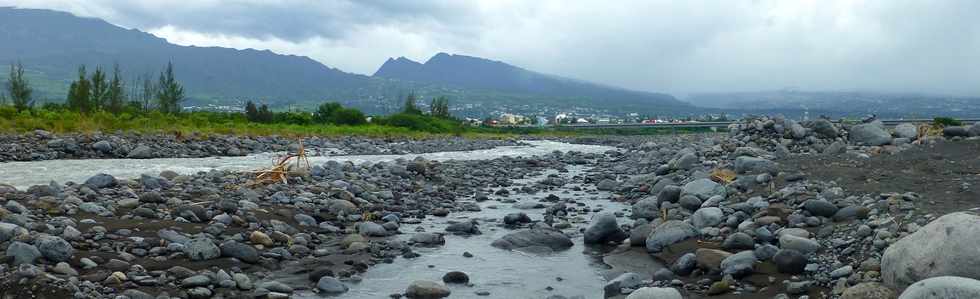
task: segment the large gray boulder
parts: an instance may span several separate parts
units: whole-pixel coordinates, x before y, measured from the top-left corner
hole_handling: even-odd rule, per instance
[[[615,214],[604,212],[595,216],[590,225],[586,230],[584,234],[584,242],[587,244],[603,244],[613,242],[621,242],[629,236],[618,226]]]
[[[16,266],[22,264],[32,264],[43,255],[39,251],[34,245],[27,244],[22,242],[14,241],[7,248],[4,256],[12,258],[12,265]]]
[[[849,134],[850,142],[860,145],[877,146],[886,145],[891,143],[891,135],[883,129],[878,124],[862,124],[851,127]]]
[[[698,179],[685,184],[682,189],[681,196],[688,195],[692,195],[697,197],[702,200],[706,200],[714,196],[718,195],[723,197],[727,197],[727,191],[725,187],[709,179],[703,178],[705,179]]]
[[[651,253],[659,253],[669,246],[688,239],[698,237],[700,233],[697,228],[685,222],[675,220],[671,220],[663,223],[656,227],[647,238],[646,243],[647,251]]]
[[[952,276],[941,276],[925,279],[917,282],[909,286],[899,297],[899,299],[936,299],[959,298],[980,298],[980,281],[974,279]]]
[[[553,250],[560,250],[567,249],[573,246],[572,241],[563,233],[556,230],[541,228],[526,230],[510,233],[493,242],[491,246],[504,249],[515,249],[531,247],[547,247]]]
[[[675,160],[670,162],[670,168],[673,169],[684,170],[688,170],[692,168],[698,164],[699,160],[696,154],[688,152],[682,155]]]
[[[691,222],[697,229],[708,227],[712,227],[716,226],[722,222],[724,217],[723,211],[717,207],[707,207],[705,208],[701,208],[694,212],[691,217]]]
[[[411,283],[405,291],[405,295],[407,298],[420,299],[432,299],[448,297],[451,293],[450,289],[443,284],[436,282],[423,280],[419,280]]]
[[[754,265],[757,260],[753,251],[747,250],[729,256],[722,260],[720,265],[723,275],[732,275],[736,277],[744,276],[750,274],[754,271]]]
[[[829,121],[825,119],[819,119],[811,122],[811,127],[814,132],[818,137],[823,138],[836,138],[839,134],[837,128]]]
[[[145,145],[139,145],[128,152],[127,158],[136,159],[146,159],[153,158],[155,155],[152,149]]]
[[[660,200],[656,197],[647,197],[638,201],[632,205],[632,217],[635,219],[646,219],[651,220],[660,217],[660,213],[658,204]]]
[[[84,184],[90,188],[95,189],[100,189],[109,187],[113,187],[117,185],[117,180],[113,176],[106,174],[98,174],[93,176],[86,180]]]
[[[971,136],[980,136],[980,122],[977,122],[968,128],[968,134]]]
[[[883,281],[887,286],[900,289],[925,278],[943,276],[956,276],[976,279],[980,279],[980,255],[978,251],[980,244],[980,216],[960,212],[945,215],[933,221],[888,247],[883,254],[881,262],[881,269]]]
[[[903,138],[914,139],[918,136],[918,128],[914,124],[908,123],[903,123],[898,125],[894,128],[895,136],[899,138]]]
[[[781,249],[790,249],[798,251],[803,254],[807,254],[818,251],[821,247],[821,246],[817,241],[807,238],[800,237],[789,234],[782,234],[779,238],[779,245]]]
[[[220,257],[221,253],[220,249],[211,239],[205,238],[196,238],[184,245],[183,252],[192,260],[197,261],[214,259]]]
[[[785,124],[789,130],[793,139],[799,140],[805,138],[807,132],[805,128],[801,125],[795,121],[791,120],[785,120]]]
[[[74,254],[74,249],[69,242],[59,237],[53,236],[42,236],[37,239],[36,244],[37,248],[44,257],[46,259],[53,262],[66,262],[70,261]]]
[[[770,160],[761,158],[745,156],[741,156],[735,159],[735,169],[737,173],[745,174],[746,173],[777,173],[777,164]]]
[[[0,243],[1,243],[14,238],[18,236],[28,234],[28,231],[24,228],[16,224],[0,222]]]

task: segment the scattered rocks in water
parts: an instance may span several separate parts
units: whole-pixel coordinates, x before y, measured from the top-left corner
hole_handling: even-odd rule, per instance
[[[603,244],[613,242],[620,242],[628,237],[625,232],[621,229],[617,223],[615,215],[607,212],[597,214],[593,219],[592,223],[585,232],[584,237],[584,242],[587,244]]]
[[[466,273],[459,271],[452,271],[445,274],[442,278],[443,282],[450,284],[465,284],[469,283],[469,277]]]
[[[515,249],[533,247],[544,247],[555,251],[567,249],[573,246],[572,241],[563,233],[557,230],[542,228],[537,228],[533,229],[525,230],[510,233],[493,242],[491,246],[504,249]]]
[[[416,299],[435,299],[447,297],[451,294],[450,289],[444,285],[437,282],[421,280],[418,280],[411,283],[407,288],[405,292],[405,297]]]
[[[333,277],[325,276],[318,280],[316,285],[318,290],[326,294],[330,294],[332,295],[337,294],[341,294],[346,292],[350,289],[339,280]]]

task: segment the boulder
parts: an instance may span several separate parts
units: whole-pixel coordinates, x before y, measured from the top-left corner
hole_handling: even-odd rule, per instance
[[[673,288],[644,287],[634,291],[627,296],[626,299],[683,299],[679,291]]]
[[[109,153],[112,151],[113,147],[111,143],[109,141],[105,140],[101,140],[101,141],[96,142],[91,145],[92,148],[102,153]]]
[[[691,217],[691,222],[697,229],[708,227],[713,227],[719,225],[723,220],[724,216],[723,212],[720,208],[714,207],[709,207],[705,208],[701,208],[694,212]]]
[[[899,138],[903,138],[914,139],[918,136],[918,128],[914,124],[908,123],[903,123],[898,125],[894,128],[895,136]]]
[[[596,215],[593,219],[591,224],[586,230],[584,234],[584,242],[587,244],[594,244],[617,243],[622,241],[628,237],[625,232],[621,229],[617,223],[616,216],[613,214],[608,212],[604,212]]]
[[[372,222],[361,222],[356,225],[357,231],[361,234],[365,236],[372,237],[381,237],[389,235],[387,231],[382,225]]]
[[[695,253],[686,253],[680,257],[671,265],[670,269],[673,273],[677,275],[684,276],[690,275],[697,266],[697,261]]]
[[[924,279],[909,286],[905,290],[899,297],[899,299],[935,299],[958,298],[980,298],[980,281],[974,279],[952,276],[941,276]]]
[[[350,289],[348,287],[336,278],[327,276],[324,276],[319,279],[316,285],[318,289],[322,292],[326,294],[332,295],[341,294],[346,292]]]
[[[635,219],[644,219],[651,220],[660,217],[660,213],[658,204],[660,200],[656,197],[647,197],[638,201],[632,205],[632,217]]]
[[[219,248],[211,239],[205,238],[198,238],[190,241],[183,247],[183,251],[190,259],[195,261],[208,260],[220,257],[221,253]]]
[[[700,268],[710,273],[715,273],[721,271],[721,262],[733,254],[722,250],[703,248],[699,248],[694,252],[696,265]]]
[[[247,263],[255,263],[259,261],[259,252],[253,247],[233,240],[229,240],[220,245],[220,251],[222,256],[231,257],[236,258]]]
[[[719,195],[723,197],[727,197],[727,191],[725,187],[709,179],[705,178],[695,180],[688,183],[683,186],[681,196],[686,195],[693,195],[702,200],[705,200],[714,196]]]
[[[743,250],[750,250],[754,249],[755,242],[753,238],[747,234],[742,232],[738,232],[728,236],[722,244],[722,248],[726,250],[732,251]]]
[[[811,199],[804,202],[804,209],[811,213],[811,214],[815,216],[830,217],[834,216],[838,210],[837,206],[825,200]]]
[[[788,274],[799,274],[803,272],[808,261],[804,255],[798,251],[790,249],[779,250],[772,258],[772,262],[776,265],[777,271]]]
[[[846,289],[841,296],[841,299],[892,299],[897,297],[894,291],[878,282],[863,282]]]
[[[814,132],[818,137],[823,138],[836,138],[839,134],[837,128],[829,121],[825,119],[818,119],[811,122],[811,127]]]
[[[70,261],[74,254],[74,249],[69,242],[59,237],[53,236],[41,236],[36,241],[36,246],[44,258],[53,262],[66,262]]]
[[[611,280],[603,286],[604,294],[605,298],[616,296],[621,294],[621,289],[625,288],[634,289],[638,286],[642,285],[644,278],[642,275],[635,273],[627,272],[629,273],[624,273]]]
[[[977,122],[970,126],[968,130],[968,134],[973,137],[975,137],[980,136],[980,122]]]
[[[754,265],[757,260],[753,251],[748,250],[746,251],[742,251],[727,257],[721,262],[720,267],[722,271],[722,275],[731,275],[735,277],[741,277],[753,273],[754,269]]]
[[[409,240],[411,242],[418,245],[429,246],[436,246],[445,244],[445,239],[442,234],[434,233],[423,233],[415,233]]]
[[[109,187],[113,187],[117,185],[117,181],[112,175],[104,174],[98,174],[87,179],[84,184],[90,188],[95,189],[100,189]]]
[[[740,174],[753,173],[777,173],[777,164],[770,160],[761,158],[746,156],[741,156],[735,159],[735,171]]]
[[[510,233],[493,242],[491,246],[504,249],[514,249],[532,247],[538,246],[547,247],[553,250],[562,250],[567,249],[573,246],[572,241],[562,232],[555,230],[543,228],[537,228]]]
[[[605,179],[601,181],[596,185],[597,190],[606,191],[614,191],[618,189],[619,187],[619,183],[614,180],[609,179]]]
[[[821,246],[817,241],[811,239],[805,238],[800,237],[789,234],[782,234],[779,238],[779,245],[781,249],[790,249],[798,251],[803,254],[807,254],[818,251]]]
[[[891,143],[891,135],[880,126],[876,124],[867,124],[853,125],[849,131],[849,138],[851,142],[860,145],[877,146],[886,145]]]
[[[670,166],[671,169],[682,170],[687,170],[691,169],[699,163],[699,159],[697,155],[693,153],[685,153],[679,157],[675,160],[671,161]]]
[[[419,299],[434,299],[448,297],[451,293],[450,289],[441,283],[430,281],[418,280],[411,283],[407,288],[404,295],[408,298]]]
[[[136,159],[146,159],[153,158],[155,155],[152,149],[145,145],[139,145],[128,152],[127,158]]]
[[[968,128],[964,126],[951,126],[943,128],[943,135],[949,137],[969,137],[970,133]]]
[[[647,251],[651,253],[658,253],[664,250],[666,247],[685,240],[698,237],[700,233],[697,228],[685,222],[675,220],[671,220],[663,223],[656,227],[647,238],[646,243]]]
[[[881,262],[882,277],[885,285],[893,288],[900,289],[925,278],[944,276],[956,276],[975,279],[980,279],[980,254],[976,253],[980,244],[980,216],[962,212],[958,212],[945,215],[920,228],[915,232],[900,239],[885,250]]]
[[[5,252],[6,257],[12,258],[12,265],[16,266],[23,264],[32,264],[43,255],[39,251],[34,245],[27,244],[22,242],[15,241],[10,243]]]

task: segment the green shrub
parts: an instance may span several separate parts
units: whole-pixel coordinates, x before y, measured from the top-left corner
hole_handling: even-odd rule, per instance
[[[935,117],[933,123],[934,126],[942,127],[957,126],[961,126],[962,122],[953,118],[947,117]]]

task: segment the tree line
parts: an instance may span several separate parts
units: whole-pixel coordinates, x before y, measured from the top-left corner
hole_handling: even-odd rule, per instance
[[[65,108],[86,114],[101,111],[117,114],[127,111],[149,111],[155,109],[167,114],[178,114],[181,110],[181,104],[185,98],[183,87],[175,77],[173,64],[168,62],[167,66],[160,73],[155,83],[149,75],[142,78],[137,77],[131,83],[130,90],[127,94],[127,82],[123,79],[119,65],[114,65],[111,76],[99,66],[89,75],[85,65],[78,66],[78,78],[71,82],[64,106],[48,102],[46,106],[56,108]],[[34,109],[33,90],[24,73],[24,66],[20,62],[10,65],[9,75],[3,89],[7,94],[0,93],[0,105],[6,105],[8,96],[17,112]]]

